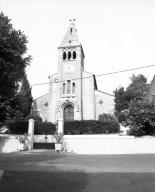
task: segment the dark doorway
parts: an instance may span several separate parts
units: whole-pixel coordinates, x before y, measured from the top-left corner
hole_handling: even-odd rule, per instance
[[[72,105],[67,105],[64,109],[64,121],[70,121],[74,120],[74,109]]]

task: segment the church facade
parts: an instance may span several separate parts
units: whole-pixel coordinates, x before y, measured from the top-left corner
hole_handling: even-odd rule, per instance
[[[97,120],[100,114],[107,113],[111,113],[113,109],[113,104],[114,96],[103,92],[97,89],[97,84],[95,75],[91,73],[84,71],[84,60],[85,56],[84,53],[83,48],[79,40],[75,26],[75,20],[71,21],[68,29],[58,49],[58,66],[57,73],[50,76],[49,79],[49,92],[45,95],[33,101],[32,112],[38,114],[45,121],[56,123],[59,118],[63,118],[65,122],[66,121],[77,120]]]

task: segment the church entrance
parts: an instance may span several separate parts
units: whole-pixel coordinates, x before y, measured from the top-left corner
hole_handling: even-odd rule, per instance
[[[64,109],[64,121],[70,121],[74,120],[74,109],[72,105],[67,105]]]

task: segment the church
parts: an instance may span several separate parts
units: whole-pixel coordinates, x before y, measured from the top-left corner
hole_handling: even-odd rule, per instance
[[[63,118],[65,121],[82,120],[97,120],[100,114],[107,113],[112,113],[114,106],[113,102],[114,98],[114,95],[108,94],[97,89],[97,83],[95,75],[84,70],[84,61],[85,57],[83,48],[79,40],[76,28],[75,27],[75,19],[70,20],[70,24],[64,37],[58,49],[58,63],[57,72],[49,77],[49,92],[45,95],[38,98],[33,101],[32,110],[33,113],[38,115],[45,121],[56,123],[59,118]]]

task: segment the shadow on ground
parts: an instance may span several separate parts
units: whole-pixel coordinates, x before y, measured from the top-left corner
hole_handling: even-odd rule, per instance
[[[83,190],[81,189],[84,189],[87,182],[87,176],[85,173],[81,173],[75,172],[77,173],[69,172],[41,172],[8,172],[4,174],[0,184],[0,192],[78,192]]]
[[[21,152],[6,154],[0,154],[0,170],[4,171],[3,177],[0,181],[0,192],[132,192],[155,192],[155,155],[150,154],[146,155],[109,155],[111,156],[99,155],[95,156],[91,155],[86,156],[84,155],[79,155],[64,153],[57,153],[54,151],[35,151],[31,151]]]
[[[6,172],[3,177],[0,184],[0,192],[44,192],[100,192],[151,192],[155,191],[155,173],[95,173],[73,172],[32,172]]]

